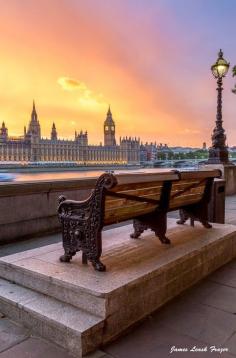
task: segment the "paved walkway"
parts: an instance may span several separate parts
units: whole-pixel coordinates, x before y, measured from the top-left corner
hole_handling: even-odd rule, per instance
[[[126,335],[88,357],[92,358],[163,358],[171,356],[176,357],[236,357],[236,259],[214,273],[204,280],[144,320],[141,324],[129,330]],[[11,321],[0,314],[0,358],[68,358],[72,356],[62,349],[37,337],[32,337],[29,330]],[[10,254],[60,241],[59,235],[51,235],[46,237],[29,240],[20,243],[7,245],[0,247],[0,257]],[[236,224],[236,196],[226,198],[226,223]]]

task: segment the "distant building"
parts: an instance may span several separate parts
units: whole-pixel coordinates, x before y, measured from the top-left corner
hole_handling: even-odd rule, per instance
[[[157,149],[157,156],[162,158],[163,160],[163,158],[168,159],[168,157],[169,157],[171,153],[172,155],[172,150],[169,148],[167,144],[164,144],[164,146],[161,142]]]
[[[165,143],[164,146],[161,142],[158,146],[156,142],[155,143],[151,142],[151,143],[146,142],[145,144],[141,143],[140,148],[140,162],[151,161],[153,162],[159,159],[165,160],[163,159],[168,159],[169,155],[171,152],[170,148]]]
[[[120,143],[116,146],[115,129],[115,123],[112,117],[111,111],[109,106],[106,118],[104,122],[104,146],[100,145],[88,145],[88,135],[87,131],[75,132],[74,140],[70,140],[58,139],[58,135],[55,123],[52,124],[51,135],[50,139],[45,139],[41,137],[41,128],[34,102],[28,129],[24,128],[24,135],[19,137],[10,137],[4,121],[0,130],[0,161],[24,161],[28,162],[67,161],[74,161],[80,164],[135,164],[140,162],[140,140],[135,138],[120,138]]]
[[[203,148],[203,150],[207,150],[206,142],[203,142],[202,150]]]
[[[146,142],[145,144],[141,144],[140,151],[140,161],[155,161],[157,158],[157,146],[156,142],[154,143],[151,142],[151,143]]]

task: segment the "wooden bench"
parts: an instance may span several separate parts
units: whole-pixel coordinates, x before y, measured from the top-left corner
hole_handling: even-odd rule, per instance
[[[206,228],[212,227],[208,222],[208,204],[210,200],[211,190],[214,178],[221,175],[220,170],[194,171],[182,172],[174,170],[146,170],[123,174],[104,173],[98,178],[94,189],[87,200],[81,201],[66,200],[65,196],[60,196],[59,201],[58,214],[62,227],[64,255],[59,258],[63,262],[69,262],[77,251],[82,251],[82,261],[85,265],[88,259],[97,271],[105,271],[105,266],[100,260],[102,252],[102,240],[101,233],[104,226],[128,220],[133,219],[134,232],[130,236],[137,239],[145,229],[152,229],[163,244],[169,244],[170,240],[166,237],[167,223],[167,212],[180,209],[180,217],[179,224],[184,224],[189,217],[193,225],[194,220],[199,220]]]

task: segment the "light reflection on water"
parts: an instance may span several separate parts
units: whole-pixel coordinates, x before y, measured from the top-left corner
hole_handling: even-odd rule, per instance
[[[78,172],[73,171],[71,172],[67,171],[61,172],[44,172],[38,173],[40,172],[34,173],[14,173],[15,178],[14,181],[39,181],[50,180],[71,179],[86,178],[99,176],[100,174],[104,172],[104,170],[99,170],[95,171],[76,171]]]

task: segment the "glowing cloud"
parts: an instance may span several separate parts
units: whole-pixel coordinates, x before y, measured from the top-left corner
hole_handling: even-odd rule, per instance
[[[58,78],[57,82],[62,88],[63,89],[67,91],[72,91],[79,90],[88,91],[88,89],[86,85],[82,82],[78,81],[78,80],[67,77],[61,77],[59,78]]]
[[[61,86],[63,90],[72,92],[77,91],[78,93],[78,98],[77,100],[80,106],[86,110],[97,111],[104,111],[108,104],[104,100],[103,96],[101,93],[97,94],[90,90],[84,82],[81,82],[75,79],[67,77],[60,77],[57,81],[57,83]]]

